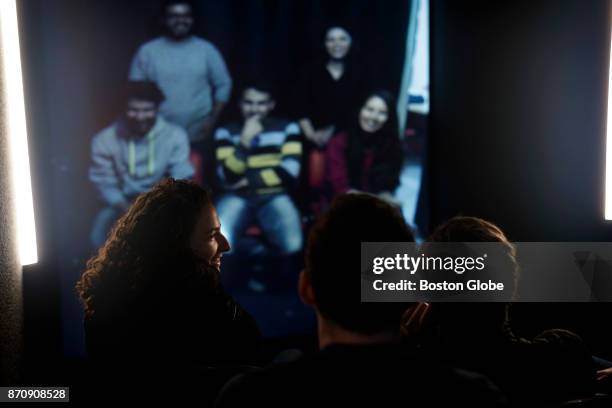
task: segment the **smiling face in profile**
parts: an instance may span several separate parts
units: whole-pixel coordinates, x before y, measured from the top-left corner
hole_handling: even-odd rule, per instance
[[[194,254],[204,261],[208,265],[219,271],[221,267],[221,259],[224,253],[230,249],[230,245],[227,239],[221,232],[221,225],[216,211],[213,206],[205,206],[202,210],[191,237],[190,243]]]

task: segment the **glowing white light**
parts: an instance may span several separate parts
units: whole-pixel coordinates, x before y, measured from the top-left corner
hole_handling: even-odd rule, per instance
[[[606,149],[606,161],[605,184],[605,208],[604,215],[606,220],[612,220],[612,126],[611,122],[612,118],[611,114],[612,112],[612,39],[611,41],[610,68],[608,89],[607,126]]]
[[[5,106],[5,116],[7,125],[10,160],[10,170],[14,195],[14,202],[18,249],[20,260],[22,265],[34,264],[38,261],[29,161],[25,109],[22,76],[16,4],[15,0],[0,0],[0,35],[3,71]]]

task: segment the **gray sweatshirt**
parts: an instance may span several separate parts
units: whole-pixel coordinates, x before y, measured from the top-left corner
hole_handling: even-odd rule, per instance
[[[224,61],[218,50],[210,42],[198,37],[192,36],[180,41],[175,41],[165,37],[156,38],[142,45],[134,57],[131,66],[129,76],[130,80],[148,80],[156,83],[167,97],[160,107],[160,111],[166,119],[183,127],[187,132],[191,141],[197,141],[201,139],[201,132],[205,120],[210,113],[215,102],[227,102],[230,97],[232,82]]]
[[[194,171],[189,161],[189,144],[187,136],[183,129],[166,121],[159,116],[150,132],[146,135],[138,138],[132,137],[121,119],[104,129],[94,136],[91,146],[92,164],[89,171],[89,179],[96,187],[103,201],[108,205],[115,205],[125,200],[129,201],[137,195],[148,190],[163,178],[168,176],[177,179],[187,179],[193,177]]]

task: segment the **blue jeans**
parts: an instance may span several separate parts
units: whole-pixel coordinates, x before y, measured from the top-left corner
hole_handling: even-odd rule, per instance
[[[216,206],[220,220],[222,232],[228,239],[233,248],[231,252],[246,253],[250,255],[289,255],[297,253],[302,249],[303,241],[299,212],[288,195],[284,194],[278,194],[248,197],[243,196],[233,193],[227,193],[220,197]],[[247,228],[255,224],[261,229],[264,241],[263,245],[254,244],[244,237]]]
[[[120,211],[114,207],[104,207],[99,211],[95,217],[90,235],[90,244],[96,249],[100,247],[104,244],[113,225],[121,215]]]

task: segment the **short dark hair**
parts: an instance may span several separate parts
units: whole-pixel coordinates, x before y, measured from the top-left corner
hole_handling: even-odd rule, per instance
[[[362,242],[414,242],[414,236],[397,208],[371,194],[352,193],[339,196],[333,202],[329,211],[320,218],[310,233],[306,250],[306,272],[309,276],[318,310],[321,315],[348,330],[364,334],[371,334],[398,330],[401,316],[406,307],[405,303],[362,303],[360,299],[361,281],[360,254]]]
[[[249,89],[253,89],[267,94],[270,96],[270,99],[274,99],[274,95],[276,91],[275,86],[272,81],[271,81],[266,78],[256,77],[254,78],[250,78],[244,81],[242,88],[242,92],[240,95],[241,100],[245,91]]]
[[[127,102],[132,99],[151,101],[158,105],[165,99],[163,92],[159,88],[156,83],[149,81],[128,81],[124,90],[124,101]]]
[[[174,5],[179,4],[184,4],[188,5],[191,9],[192,13],[195,11],[195,1],[191,0],[164,0],[162,4],[162,9],[161,7],[162,15],[166,13],[168,8]]]

